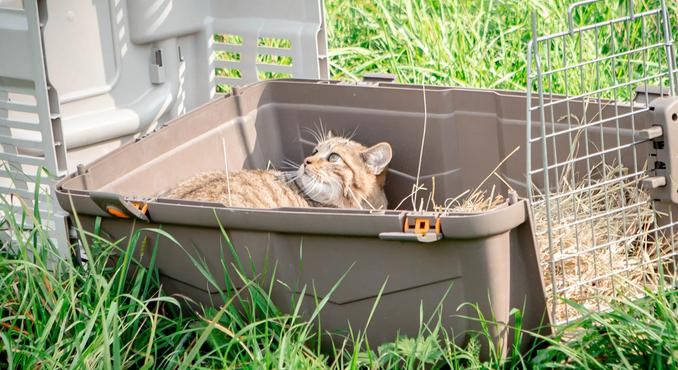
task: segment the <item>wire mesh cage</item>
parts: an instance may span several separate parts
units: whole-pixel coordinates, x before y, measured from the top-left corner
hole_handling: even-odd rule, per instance
[[[537,17],[533,15],[533,38],[528,46],[527,153],[527,178],[528,194],[536,221],[536,234],[542,250],[541,260],[550,309],[555,322],[568,322],[578,315],[577,310],[563,299],[574,301],[590,309],[605,310],[611,297],[640,295],[650,285],[675,282],[675,219],[670,205],[663,213],[657,210],[663,207],[642,186],[660,164],[652,158],[657,147],[651,125],[653,96],[676,95],[676,71],[669,15],[664,0],[653,7],[628,1],[627,14],[607,19],[587,19],[596,0],[586,0],[569,6],[567,31],[543,36],[537,36]]]

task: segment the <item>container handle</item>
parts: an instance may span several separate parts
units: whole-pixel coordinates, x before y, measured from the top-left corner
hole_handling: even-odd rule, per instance
[[[379,239],[387,241],[404,241],[411,242],[430,243],[438,241],[442,239],[442,234],[431,233],[423,234],[425,235],[406,232],[379,232]]]
[[[441,228],[441,223],[440,218],[434,215],[414,214],[405,216],[403,224],[403,232],[383,232],[379,234],[379,238],[383,240],[402,241],[413,241],[425,243],[430,243],[438,241],[442,239],[443,235]]]

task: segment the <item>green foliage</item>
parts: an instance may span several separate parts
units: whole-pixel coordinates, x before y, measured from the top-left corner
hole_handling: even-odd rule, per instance
[[[353,332],[332,349],[323,351],[318,343],[322,335],[316,324],[318,317],[334,291],[342,282],[343,276],[323,299],[316,299],[315,310],[302,315],[302,299],[305,295],[305,287],[286,314],[272,302],[270,287],[276,283],[275,272],[255,271],[251,262],[240,259],[223,229],[222,261],[233,260],[232,266],[221,266],[230,273],[220,276],[212,275],[205,264],[187,254],[187,260],[200,270],[224,303],[191,311],[181,307],[195,302],[166,295],[162,290],[155,263],[160,238],[183,249],[172,236],[160,229],[134,228],[129,237],[118,241],[108,241],[103,235],[100,220],[95,221],[92,232],[86,231],[75,217],[83,248],[90,259],[76,262],[61,258],[47,237],[47,232],[39,222],[29,229],[10,215],[5,221],[18,241],[6,246],[9,250],[0,255],[0,326],[0,368],[100,369],[141,368],[250,368],[254,369],[305,368],[345,369],[349,368],[440,368],[479,363],[479,341],[474,339],[465,347],[459,347],[440,324],[441,306],[436,311],[437,323],[421,322],[421,333],[415,338],[402,337],[373,351],[363,331]],[[484,366],[499,367],[502,359],[493,356]],[[491,338],[489,332],[485,329],[473,338]],[[489,328],[492,324],[481,318],[482,328]],[[245,266],[250,266],[252,277],[244,275]],[[227,289],[219,289],[218,281],[224,281]],[[26,210],[26,216],[33,218],[33,210]],[[136,258],[148,261],[144,267]],[[379,302],[384,284],[372,312]]]
[[[539,35],[551,34],[567,30],[567,6],[575,1],[503,0],[480,0],[476,1],[456,0],[357,0],[351,1],[327,0],[328,28],[328,41],[330,45],[330,64],[332,78],[356,80],[369,72],[386,72],[395,74],[399,82],[410,83],[516,90],[525,90],[527,81],[526,59],[528,43],[531,38],[531,12],[536,11],[539,17]],[[607,1],[582,7],[574,13],[575,26],[615,18],[628,13],[627,0]],[[636,52],[630,66],[623,57],[614,62],[600,63],[601,86],[611,86],[615,77],[620,81],[641,66],[640,54]],[[636,22],[630,31],[626,31],[623,24],[617,26],[614,38],[618,48],[625,44],[640,47],[642,40],[640,22]],[[585,58],[594,56],[596,46],[610,45],[610,29],[604,29],[597,43],[591,34],[584,38],[581,45]],[[559,61],[564,51],[570,54],[579,53],[578,47],[556,43],[551,46],[552,60]],[[636,13],[658,6],[660,0],[636,0]],[[555,75],[551,88],[554,93],[563,92],[565,74]],[[594,80],[595,68],[589,68],[582,80],[585,84]],[[655,40],[659,35],[656,29],[651,29],[649,20],[647,25],[648,40]],[[667,1],[670,11],[676,14],[678,10],[678,1]],[[576,93],[573,80],[578,82],[579,76],[570,75],[570,93]],[[658,55],[647,54],[648,61],[657,60]],[[674,34],[676,34],[676,17],[672,17]],[[570,60],[577,60],[578,56],[570,55]],[[624,90],[619,95],[629,95]]]
[[[551,344],[539,353],[533,361],[541,366],[556,367],[567,366],[577,368],[606,369],[610,368],[657,369],[673,369],[678,367],[678,293],[673,287],[668,290],[657,293],[649,292],[647,297],[638,301],[623,299],[614,305],[614,310],[608,313],[591,312],[580,306],[574,305],[585,316],[579,321],[560,328],[553,337],[548,339]]]

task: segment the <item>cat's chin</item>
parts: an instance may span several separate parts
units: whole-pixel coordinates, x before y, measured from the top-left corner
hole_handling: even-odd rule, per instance
[[[297,177],[295,182],[304,196],[322,205],[329,206],[335,206],[341,193],[341,189],[336,189],[338,188],[331,183],[315,179],[313,175],[303,173]]]

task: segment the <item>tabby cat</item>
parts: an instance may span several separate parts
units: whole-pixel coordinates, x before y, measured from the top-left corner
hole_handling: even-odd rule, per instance
[[[227,173],[222,171],[205,172],[189,179],[166,192],[161,196],[166,198],[220,202],[233,207],[262,208],[293,207],[326,207],[376,209],[387,209],[387,200],[383,189],[386,177],[386,169],[392,157],[392,149],[388,143],[383,142],[368,148],[352,140],[329,133],[320,139],[313,151],[295,171],[283,172],[275,170],[244,170]]]

